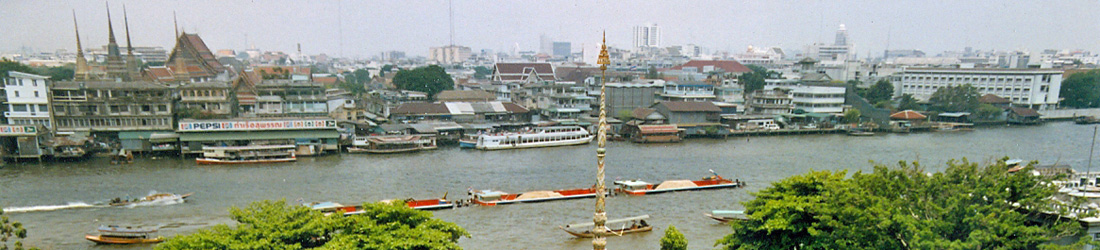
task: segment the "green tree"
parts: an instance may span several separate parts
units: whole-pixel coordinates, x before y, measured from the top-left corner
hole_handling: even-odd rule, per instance
[[[843,119],[848,123],[855,123],[859,122],[859,119],[861,115],[862,115],[860,110],[853,108],[848,110],[843,113]]]
[[[762,90],[766,84],[765,80],[764,75],[753,72],[748,73],[744,73],[738,76],[738,82],[744,86],[744,93],[746,96],[749,95],[757,90]]]
[[[937,111],[950,112],[974,112],[979,106],[978,100],[980,95],[976,87],[969,84],[963,85],[956,85],[938,88],[932,95],[929,100],[932,104],[932,109]]]
[[[429,97],[434,98],[434,95],[444,90],[450,90],[454,89],[454,82],[450,75],[446,73],[444,69],[437,65],[429,65],[429,66],[417,68],[412,70],[405,70],[399,71],[394,77],[393,82],[399,89],[426,92]]]
[[[977,118],[985,120],[991,120],[995,119],[1000,116],[1000,115],[1004,110],[990,104],[980,104],[975,113],[974,113]]]
[[[1071,75],[1064,80],[1061,85],[1060,94],[1063,98],[1061,105],[1065,107],[1078,108],[1091,108],[1100,107],[1100,70],[1092,70],[1086,72],[1076,73]]]
[[[386,76],[386,73],[390,72],[396,68],[395,66],[390,64],[386,64],[380,69],[379,76],[384,77]]]
[[[815,171],[781,180],[754,194],[756,198],[745,204],[748,220],[731,224],[734,232],[715,243],[727,249],[1010,249],[1059,248],[1048,244],[1049,240],[1078,233],[1082,230],[1074,219],[1053,218],[1043,223],[1032,223],[1038,212],[1027,213],[1017,208],[1027,207],[1039,210],[1063,212],[1050,197],[1057,193],[1058,187],[1044,184],[1055,178],[1027,174],[1034,168],[1030,165],[1013,174],[1003,160],[984,167],[964,159],[960,162],[948,161],[946,171],[928,174],[916,163],[911,165],[901,162],[894,168],[876,164],[872,173],[855,172],[848,179],[846,171]],[[1083,200],[1074,200],[1072,206],[1083,204]]]
[[[633,111],[629,110],[620,110],[617,115],[616,117],[620,120],[624,122],[631,120],[633,116]]]
[[[492,73],[493,70],[487,67],[483,66],[477,66],[473,68],[475,72],[474,77],[477,79],[488,79],[491,77]]]
[[[15,71],[27,73],[35,73],[35,71],[30,67],[19,62],[10,60],[6,58],[0,58],[0,77],[8,77],[8,71]]]
[[[659,75],[656,67],[654,66],[650,66],[650,67],[647,71],[647,73],[645,77],[647,79],[659,79]]]
[[[440,250],[461,249],[457,244],[458,237],[470,236],[465,230],[452,223],[431,218],[431,213],[412,209],[399,202],[394,204],[368,203],[363,205],[364,214],[346,217],[341,215],[325,216],[321,212],[304,206],[290,205],[283,201],[263,201],[254,203],[243,209],[231,208],[231,217],[239,223],[235,228],[222,224],[188,235],[175,237],[157,246],[156,249],[361,249]]]
[[[355,70],[344,74],[344,80],[339,83],[337,87],[341,89],[345,90],[358,96],[359,94],[366,93],[365,85],[371,82],[370,72],[366,70],[362,69],[357,69]]]
[[[883,79],[878,81],[868,89],[863,97],[867,99],[869,103],[877,103],[888,100],[892,99],[894,90],[892,82],[891,84],[887,79]]]
[[[921,108],[917,100],[910,94],[903,94],[898,100],[898,110],[917,110]]]
[[[666,229],[664,236],[660,240],[660,250],[687,250],[688,242],[684,235],[678,231],[675,227],[670,225],[668,229]]]
[[[5,250],[9,249],[8,244],[9,240],[14,240],[13,245],[11,249],[20,250],[26,249],[22,242],[27,236],[27,231],[23,226],[23,224],[17,221],[11,220],[6,216],[3,215],[4,213],[3,209],[0,209],[0,250]],[[32,247],[28,249],[39,249]]]
[[[70,80],[74,78],[75,72],[71,63],[70,65],[53,67],[38,67],[34,69],[39,75],[49,76],[51,81],[61,81]]]

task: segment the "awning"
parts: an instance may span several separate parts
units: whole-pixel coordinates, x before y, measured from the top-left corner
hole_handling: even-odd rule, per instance
[[[180,141],[210,141],[233,140],[262,140],[285,139],[336,139],[340,138],[339,132],[335,130],[296,130],[294,131],[240,131],[218,132],[184,133],[179,133],[179,137]]]
[[[153,143],[173,142],[177,142],[180,138],[179,134],[177,134],[173,132],[158,132],[151,134],[149,137],[149,141]]]
[[[171,131],[123,131],[118,133],[118,139],[123,140],[151,140],[154,134],[176,134]],[[175,137],[178,138],[178,136]]]

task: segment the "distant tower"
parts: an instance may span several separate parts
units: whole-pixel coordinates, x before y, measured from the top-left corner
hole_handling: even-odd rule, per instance
[[[659,26],[656,24],[650,24],[648,23],[642,26],[634,26],[634,48],[649,47],[660,47],[661,41],[661,34]]]
[[[109,33],[109,42],[107,46],[108,53],[106,63],[107,78],[118,79],[129,77],[126,73],[126,66],[121,57],[120,51],[114,35],[112,22],[110,17],[109,4],[107,10]]]
[[[842,46],[847,45],[848,36],[846,28],[844,24],[840,24],[836,34],[834,45]]]
[[[175,11],[173,14],[173,22],[175,27],[176,37],[176,44],[174,48],[169,57],[170,59],[174,61],[175,66],[172,70],[175,77],[177,81],[181,81],[186,82],[190,81],[190,76],[189,71],[183,57],[182,45],[185,39],[186,33],[180,33],[178,27],[178,23],[175,16]]]
[[[126,34],[127,46],[127,51],[126,68],[129,80],[140,78],[140,70],[141,64],[136,58],[133,53],[128,23],[128,18],[126,10],[125,5],[123,5],[124,9],[124,21]]]
[[[75,10],[73,10],[74,30],[76,34],[77,49],[76,62],[76,66],[74,72],[74,80],[89,80],[89,68],[85,57],[81,45],[78,27],[75,15]]]

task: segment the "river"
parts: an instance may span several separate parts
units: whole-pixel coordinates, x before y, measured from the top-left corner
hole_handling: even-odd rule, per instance
[[[6,212],[12,219],[23,222],[29,231],[28,244],[46,249],[141,249],[150,247],[97,247],[82,237],[100,225],[115,224],[160,228],[161,236],[184,234],[220,223],[230,223],[228,208],[260,200],[334,201],[346,204],[387,199],[432,198],[448,193],[450,199],[465,198],[468,187],[516,192],[589,187],[595,183],[595,145],[500,151],[459,150],[456,146],[412,154],[388,155],[360,155],[344,154],[300,159],[296,162],[264,165],[196,165],[193,160],[177,158],[141,158],[129,165],[111,165],[105,157],[70,163],[9,163],[0,167],[0,206],[7,210],[30,210],[61,209],[49,211]],[[658,249],[663,230],[673,224],[689,239],[691,249],[712,249],[715,241],[730,233],[730,229],[701,215],[715,209],[739,210],[752,197],[750,193],[786,177],[814,170],[869,171],[875,162],[894,165],[899,161],[920,161],[928,171],[942,171],[948,160],[965,158],[984,163],[1006,156],[1049,164],[1057,162],[1085,170],[1093,128],[1066,122],[1055,122],[1042,125],[981,128],[967,132],[884,134],[871,137],[852,137],[840,134],[712,139],[690,139],[678,144],[639,144],[609,141],[607,157],[607,184],[616,179],[639,179],[654,182],[670,179],[696,179],[709,175],[708,168],[728,178],[747,181],[747,188],[671,193],[637,197],[617,196],[608,198],[607,209],[610,218],[649,214],[653,232],[609,238],[609,249]],[[560,225],[591,221],[594,199],[564,201],[433,211],[435,217],[456,223],[473,235],[458,242],[466,249],[590,249],[590,239],[575,239],[556,228]],[[141,197],[151,192],[196,193],[183,204],[130,207],[86,206],[122,196]]]

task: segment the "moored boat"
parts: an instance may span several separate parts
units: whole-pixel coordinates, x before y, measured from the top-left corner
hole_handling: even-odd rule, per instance
[[[1100,119],[1099,119],[1094,116],[1077,116],[1075,117],[1074,118],[1074,122],[1077,124],[1091,124],[1100,123]]]
[[[437,148],[436,140],[434,137],[426,135],[388,135],[386,136],[371,136],[354,139],[351,147],[346,150],[350,153],[378,153],[376,154],[413,152],[417,151],[435,149]]]
[[[631,195],[642,195],[678,191],[727,188],[734,188],[741,187],[745,184],[738,180],[728,180],[717,174],[712,171],[712,175],[697,181],[685,180],[668,180],[658,184],[654,184],[638,180],[615,181],[614,184],[618,186],[614,191]]]
[[[584,188],[582,189],[571,189],[547,191],[531,191],[520,194],[514,194],[491,190],[484,190],[470,191],[471,201],[474,203],[485,206],[491,206],[524,202],[538,202],[558,200],[585,198],[592,198],[596,196],[596,188]]]
[[[653,227],[646,222],[645,219],[650,219],[649,215],[642,215],[640,216],[607,220],[605,223],[606,232],[605,236],[611,236],[613,235],[620,236],[624,234],[653,231]],[[583,223],[571,224],[558,227],[569,234],[579,238],[590,238],[594,237],[594,233],[592,231],[594,228],[594,222]]]
[[[295,151],[296,145],[254,145],[250,146],[203,146],[203,157],[195,159],[198,164],[238,164],[261,163],[268,163],[289,162],[296,161]]]
[[[861,128],[854,128],[849,130],[847,134],[850,136],[871,136],[875,135],[875,133],[869,130]]]
[[[152,203],[156,202],[173,201],[185,201],[186,198],[190,197],[193,193],[180,194],[164,193],[156,193],[143,197],[132,200],[126,200],[119,198],[115,198],[111,200],[108,204],[111,206],[119,206],[136,205]]]
[[[158,230],[152,229],[144,229],[128,227],[121,227],[112,225],[110,226],[101,226],[96,230],[100,233],[97,235],[87,234],[84,239],[95,242],[98,244],[139,244],[158,243],[164,241],[164,238],[160,237],[149,237]]]
[[[561,146],[585,144],[591,142],[594,136],[588,133],[584,128],[577,126],[555,126],[551,127],[536,127],[529,131],[504,133],[483,134],[478,137],[476,145],[476,149],[489,150],[512,149],[546,147]]]
[[[704,213],[705,216],[723,223],[727,223],[731,221],[740,220],[747,220],[744,211],[736,210],[714,210],[709,213]]]

